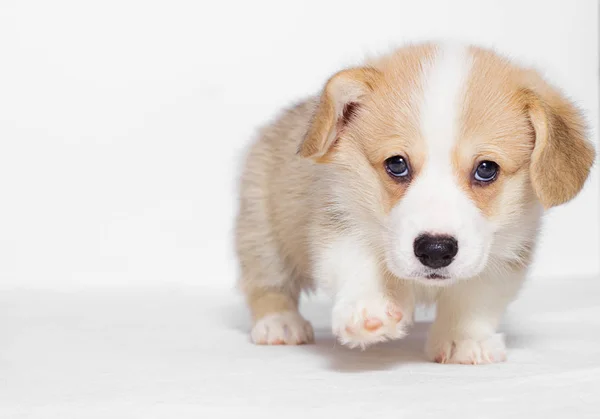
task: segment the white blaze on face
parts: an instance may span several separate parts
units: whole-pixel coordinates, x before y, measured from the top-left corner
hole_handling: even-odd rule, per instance
[[[419,174],[414,178],[405,195],[391,211],[389,217],[389,231],[388,264],[391,271],[404,278],[422,278],[435,271],[421,264],[414,254],[413,240],[424,234],[453,236],[458,242],[458,253],[450,265],[434,272],[456,279],[473,276],[482,270],[486,261],[491,239],[490,229],[480,211],[459,186],[452,160],[452,156],[459,132],[460,115],[463,105],[467,82],[471,68],[472,58],[467,48],[460,46],[443,46],[438,49],[434,62],[423,72],[423,95],[420,102],[420,126],[422,138],[426,146],[426,160]]]

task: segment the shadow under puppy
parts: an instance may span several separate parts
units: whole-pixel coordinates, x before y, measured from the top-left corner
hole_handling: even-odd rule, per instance
[[[301,344],[313,340],[312,326],[297,312],[300,292],[319,286],[333,294],[332,328],[341,343],[360,347],[404,336],[418,302],[437,303],[437,316],[430,331],[426,349],[429,358],[442,363],[491,363],[505,360],[505,344],[496,330],[501,315],[523,283],[532,255],[543,210],[569,201],[581,190],[595,158],[593,147],[587,142],[584,121],[578,109],[534,70],[518,67],[491,51],[468,45],[421,44],[402,48],[359,67],[343,70],[329,79],[320,95],[285,111],[276,121],[264,128],[248,152],[241,182],[236,242],[241,268],[240,285],[253,315],[252,341],[259,344]]]

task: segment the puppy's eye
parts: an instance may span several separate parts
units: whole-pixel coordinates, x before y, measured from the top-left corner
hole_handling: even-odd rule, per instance
[[[406,178],[410,172],[407,160],[401,156],[394,156],[385,160],[385,164],[386,170],[392,177],[399,178]]]
[[[492,161],[482,161],[477,167],[474,174],[474,179],[480,182],[490,182],[496,179],[498,172],[499,168],[498,164]]]

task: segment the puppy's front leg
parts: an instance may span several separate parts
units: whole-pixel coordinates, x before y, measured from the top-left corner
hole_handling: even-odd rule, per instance
[[[506,361],[506,351],[503,336],[495,332],[505,308],[514,298],[521,286],[525,275],[524,271],[514,271],[500,277],[487,278],[482,277],[461,282],[442,291],[437,304],[437,315],[430,332],[426,350],[429,357],[436,362],[441,363],[470,364],[483,364]]]
[[[406,333],[405,329],[412,320],[412,296],[395,291],[394,296],[406,296],[399,301],[391,299],[382,275],[379,262],[372,252],[357,239],[347,237],[336,241],[320,252],[317,263],[316,278],[320,285],[330,290],[334,297],[334,305],[332,315],[332,330],[342,344],[352,347],[364,347],[378,342],[402,338]]]

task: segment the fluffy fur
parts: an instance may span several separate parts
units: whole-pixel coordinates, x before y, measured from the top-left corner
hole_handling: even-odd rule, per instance
[[[427,44],[405,47],[360,67],[347,69],[332,76],[320,94],[284,112],[275,122],[264,128],[250,150],[242,177],[236,237],[241,270],[240,286],[246,297],[255,322],[251,337],[257,344],[297,344],[311,342],[314,332],[297,310],[300,292],[318,285],[333,295],[332,329],[342,343],[361,347],[406,335],[417,302],[437,303],[437,317],[432,326],[426,350],[431,360],[444,363],[487,363],[505,360],[504,342],[495,330],[506,305],[515,297],[526,275],[543,210],[571,200],[582,188],[594,159],[594,150],[585,138],[585,125],[578,108],[532,70],[519,67],[490,51],[470,46]],[[459,251],[450,266],[434,269],[424,266],[414,254],[413,241],[422,234],[452,235],[458,241]],[[406,158],[411,168],[410,179],[401,182],[389,175],[385,168],[386,159],[397,154]],[[473,171],[482,160],[492,160],[501,167],[496,181],[483,185],[473,181]]]

